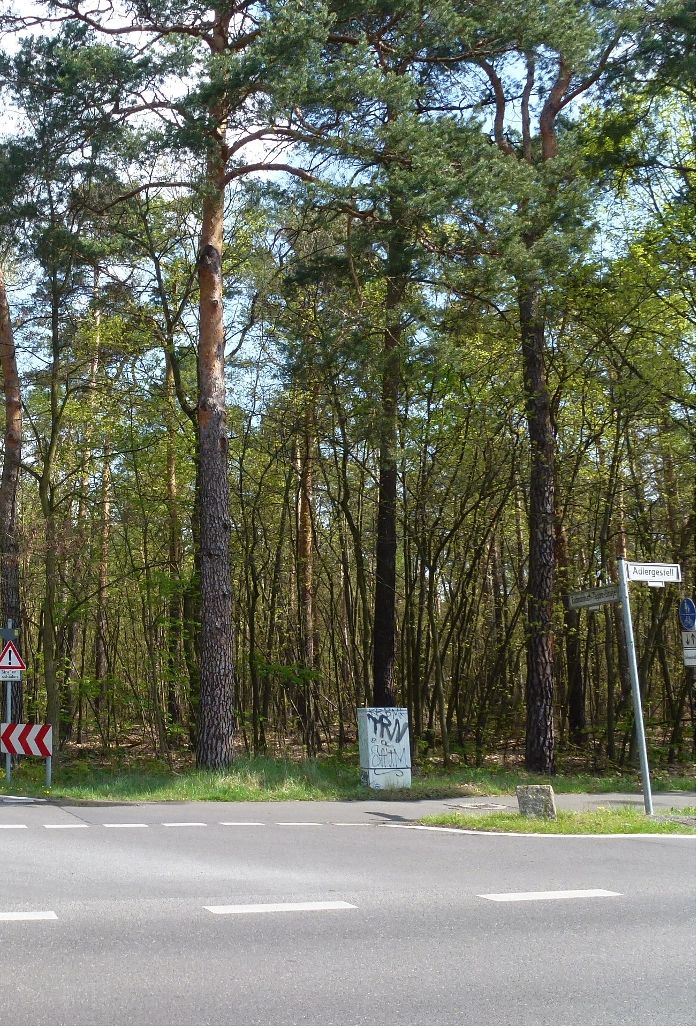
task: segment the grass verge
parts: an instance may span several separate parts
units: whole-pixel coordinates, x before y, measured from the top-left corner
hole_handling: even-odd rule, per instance
[[[597,810],[580,812],[559,811],[555,819],[525,817],[515,812],[496,812],[484,814],[475,814],[455,812],[443,815],[435,815],[422,818],[419,823],[423,825],[492,832],[518,832],[540,834],[592,835],[607,834],[638,834],[642,833],[695,835],[695,825],[685,824],[679,818],[687,820],[691,817],[695,818],[695,808],[673,808],[664,814],[648,817],[642,810],[599,807]]]
[[[552,784],[556,793],[611,792],[642,793],[639,776],[632,774],[599,776],[578,774],[549,777],[528,774],[523,771],[457,766],[447,771],[428,763],[414,770],[411,790],[375,792],[359,784],[358,762],[326,758],[310,761],[241,757],[225,773],[185,769],[173,772],[162,762],[144,759],[126,761],[115,754],[107,758],[62,759],[50,790],[45,789],[43,761],[23,760],[8,784],[0,771],[0,793],[53,798],[78,802],[207,801],[342,800],[400,800],[435,799],[513,794],[517,784]],[[688,776],[653,775],[653,791],[693,791],[696,780]]]

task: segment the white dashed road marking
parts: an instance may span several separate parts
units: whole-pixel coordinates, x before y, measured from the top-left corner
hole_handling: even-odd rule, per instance
[[[256,904],[240,904],[220,906],[207,906],[203,908],[214,914],[245,914],[287,912],[323,911],[346,909],[358,909],[355,905],[342,901],[331,901],[321,902],[299,902]]]
[[[0,912],[0,921],[24,921],[47,920],[57,920],[57,916],[55,912],[51,911],[13,911],[11,912]]]
[[[86,824],[45,824],[44,827],[50,829],[87,829],[89,826]]]
[[[322,826],[322,823],[318,822],[302,822],[277,822],[276,824],[279,826]]]
[[[590,889],[586,890],[568,890],[533,892],[487,894],[481,895],[478,897],[498,902],[516,902],[546,900],[558,900],[582,898],[618,897],[623,894],[600,889]]]
[[[28,825],[24,824],[0,824],[0,829],[26,829]]]
[[[219,822],[220,825],[225,826],[265,826],[265,823],[259,822]]]
[[[145,823],[105,823],[101,826],[108,828],[146,828],[149,826]]]
[[[167,827],[196,827],[194,826],[208,827],[207,823],[201,822],[172,822],[170,823],[162,823],[162,826]]]

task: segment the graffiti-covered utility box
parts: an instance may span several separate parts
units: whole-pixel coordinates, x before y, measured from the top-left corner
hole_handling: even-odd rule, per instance
[[[408,713],[406,708],[357,708],[360,767],[361,782],[373,788],[409,788],[411,784],[411,766]]]

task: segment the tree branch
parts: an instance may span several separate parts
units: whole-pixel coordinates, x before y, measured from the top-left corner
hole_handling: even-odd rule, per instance
[[[226,184],[247,174],[258,172],[279,172],[289,174],[308,182],[313,182],[317,183],[321,181],[319,178],[304,170],[284,163],[273,163],[258,162],[260,163],[247,164],[235,169],[231,169],[224,177],[223,182]]]
[[[494,127],[494,133],[495,141],[501,150],[508,154],[512,154],[515,150],[504,135],[504,124],[506,99],[502,83],[493,66],[485,60],[479,59],[475,62],[485,71],[492,86],[495,98],[496,108]]]

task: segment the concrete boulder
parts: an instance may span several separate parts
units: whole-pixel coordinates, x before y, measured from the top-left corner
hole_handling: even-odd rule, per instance
[[[516,787],[516,792],[520,814],[527,817],[543,817],[552,819],[556,817],[556,809],[554,795],[552,787],[548,785],[524,785]]]

